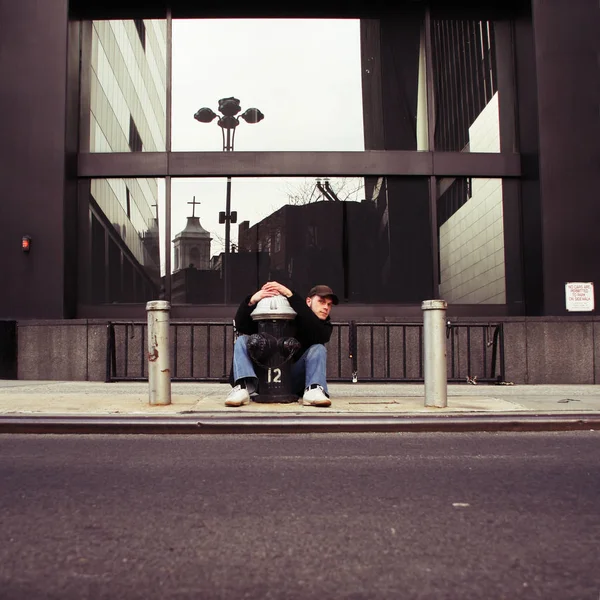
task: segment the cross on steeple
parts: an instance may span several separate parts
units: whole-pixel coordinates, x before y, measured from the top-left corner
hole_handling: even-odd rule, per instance
[[[192,204],[193,208],[192,217],[195,217],[195,205],[200,205],[201,203],[195,201],[195,196],[193,196],[193,201],[191,202],[187,202],[188,204]]]

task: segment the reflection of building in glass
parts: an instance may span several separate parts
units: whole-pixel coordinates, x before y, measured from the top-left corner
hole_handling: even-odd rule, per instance
[[[432,19],[432,54],[434,85],[435,113],[435,150],[448,151],[499,152],[499,149],[484,149],[480,135],[478,147],[473,147],[470,133],[477,120],[479,129],[494,120],[497,126],[499,119],[497,99],[498,85],[494,23],[490,21]],[[481,114],[486,111],[485,123],[481,120]]]
[[[212,239],[209,232],[202,227],[199,217],[193,216],[187,218],[187,223],[185,228],[175,236],[173,241],[174,247],[174,273],[184,268],[194,268],[200,270],[207,270],[211,268],[210,261],[210,249]]]
[[[432,280],[430,268],[431,258],[431,245],[427,226],[429,219],[428,183],[425,178],[379,177],[367,177],[366,182],[366,194],[376,207],[377,223],[374,243],[378,259],[373,264],[373,268],[369,275],[370,281],[378,281],[379,288],[378,301],[396,303],[417,303],[427,296],[427,290],[431,288]]]
[[[425,47],[425,12],[421,6],[414,6],[404,14],[380,20],[361,20],[361,52],[363,68],[363,96],[365,149],[389,151],[420,151],[428,149],[427,103]],[[432,254],[428,180],[424,177],[367,177],[366,182],[366,197],[374,201],[378,218],[377,233],[379,258],[370,274],[370,280],[378,280],[381,290],[380,301],[394,303],[414,303],[433,297]]]
[[[333,202],[315,202],[300,206],[286,205],[250,228],[248,220],[240,223],[238,235],[239,247],[238,259],[244,256],[257,257],[268,256],[268,278],[285,283],[301,293],[306,293],[315,283],[325,283],[338,291],[339,296],[355,302],[379,301],[380,288],[371,276],[377,255],[376,230],[376,213],[374,203],[367,201],[359,202],[337,201]],[[233,269],[233,281],[238,277],[239,272]],[[258,273],[255,266],[253,272]]]
[[[91,76],[89,148],[91,152],[131,152],[164,150],[166,130],[166,25],[165,21],[139,20],[129,21],[95,21],[91,23]],[[90,185],[91,254],[90,293],[92,302],[140,302],[158,297],[160,270],[158,231],[158,184],[157,179],[93,179]]]
[[[177,304],[215,304],[222,303],[224,283],[223,270],[224,260],[223,262],[224,252],[211,258],[208,270],[203,270],[190,266],[175,271],[172,275],[172,303]],[[232,251],[229,256],[229,261],[233,276],[231,283],[233,297],[239,301],[250,293],[255,291],[269,279],[269,254],[265,252],[238,252]]]
[[[206,270],[198,269],[192,266],[179,269],[172,274],[171,284],[172,286],[172,304],[185,304],[189,303],[198,304],[214,304],[222,302],[223,286],[220,270],[216,270],[210,269]]]
[[[473,304],[482,303],[504,303],[506,300],[502,179],[462,178],[445,178],[438,181],[438,221],[440,241],[440,295],[449,302]],[[500,145],[497,94],[495,94],[469,129],[469,141],[471,152],[498,152]]]
[[[501,127],[501,117],[510,125],[513,107],[502,106],[503,90],[496,57],[502,37],[495,35],[495,22],[448,19],[433,17],[431,21],[431,79],[433,83],[429,97],[422,92],[427,66],[424,62],[424,12],[417,10],[408,16],[375,24],[362,23],[362,56],[366,74],[363,79],[363,95],[365,110],[365,145],[367,149],[398,150],[421,150],[427,147],[424,138],[429,137],[430,150],[443,151],[489,153],[511,150],[511,136],[507,126]],[[382,257],[377,275],[387,299],[393,302],[419,302],[425,298],[441,296],[449,302],[472,303],[506,303],[504,260],[503,195],[501,179],[442,178],[437,181],[437,215],[439,235],[439,278],[430,274],[434,258],[430,235],[430,192],[426,178],[367,178],[367,197],[377,202],[379,220],[378,232]],[[431,132],[423,125],[428,101],[433,119]]]
[[[172,276],[172,302],[177,303],[207,303],[218,302],[222,287],[220,272],[214,270],[211,260],[210,252],[212,238],[207,230],[202,227],[199,217],[195,216],[195,200],[194,198],[192,216],[188,217],[186,227],[173,238],[174,268]]]
[[[502,179],[473,179],[467,188],[468,199],[440,228],[440,295],[449,302],[474,304],[481,303],[505,303],[504,235],[502,201]]]
[[[499,153],[501,149],[499,93],[494,22],[488,21],[462,21],[434,20],[432,24],[432,49],[435,107],[436,113],[435,146],[437,150],[454,150],[464,152]],[[501,179],[443,178],[438,180],[437,207],[439,233],[440,295],[449,302],[470,304],[487,303],[503,304],[506,300],[502,184]]]

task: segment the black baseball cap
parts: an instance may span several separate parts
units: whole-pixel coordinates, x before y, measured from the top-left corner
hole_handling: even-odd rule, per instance
[[[308,296],[312,297],[316,295],[323,297],[332,297],[332,302],[335,306],[340,302],[337,296],[329,286],[325,285],[317,285],[310,289]]]

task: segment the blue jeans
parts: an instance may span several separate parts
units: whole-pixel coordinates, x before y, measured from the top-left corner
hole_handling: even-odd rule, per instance
[[[316,344],[309,347],[304,354],[291,366],[292,391],[301,397],[305,388],[312,384],[319,384],[327,392],[326,372],[327,356],[327,348],[322,344]],[[249,356],[247,348],[247,336],[242,335],[237,338],[234,346],[233,367],[233,378],[235,382],[243,378],[253,378],[256,386],[257,378],[254,366]]]

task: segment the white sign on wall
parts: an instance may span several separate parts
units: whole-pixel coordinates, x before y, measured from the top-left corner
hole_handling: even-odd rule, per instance
[[[567,311],[593,311],[595,307],[594,302],[594,290],[592,282],[571,282],[565,284],[566,304]]]

